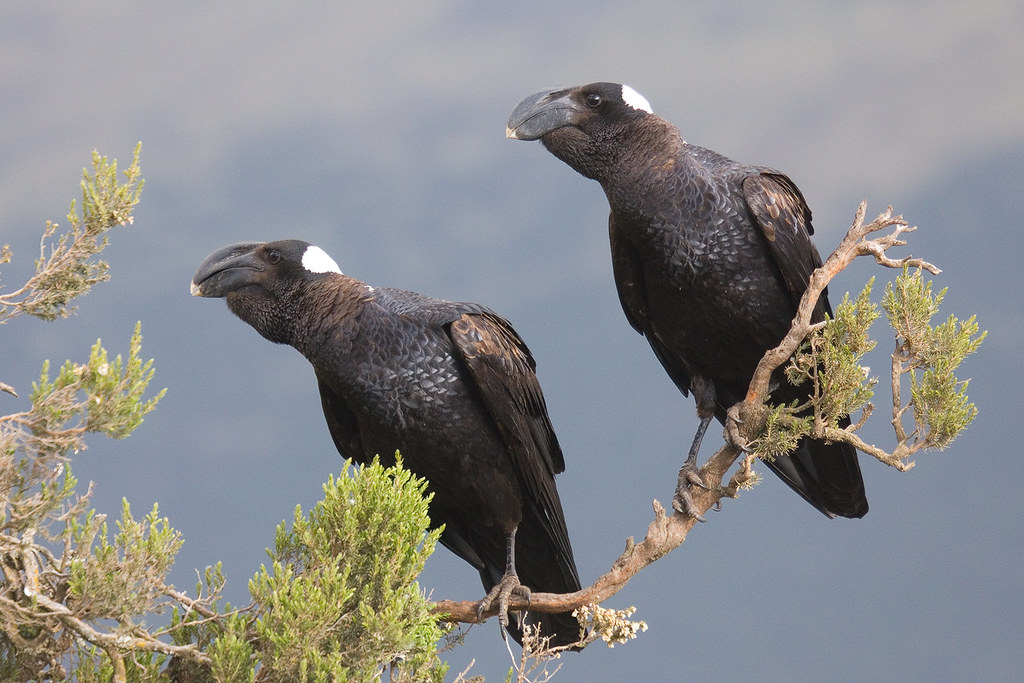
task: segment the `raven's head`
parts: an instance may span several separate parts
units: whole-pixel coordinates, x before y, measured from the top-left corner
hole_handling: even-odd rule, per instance
[[[525,98],[515,108],[510,116],[506,130],[507,137],[522,140],[540,140],[556,156],[587,177],[600,179],[603,171],[611,164],[617,150],[628,141],[630,134],[642,128],[645,121],[656,119],[647,100],[629,86],[615,83],[600,82],[561,90],[539,92]]]
[[[310,284],[324,278],[327,273],[342,273],[336,263],[320,248],[299,240],[283,240],[269,243],[259,242],[233,244],[216,251],[202,261],[191,282],[191,295],[206,297],[225,298],[230,309],[269,340],[280,343],[290,343],[292,329],[297,320],[295,308],[297,294]]]

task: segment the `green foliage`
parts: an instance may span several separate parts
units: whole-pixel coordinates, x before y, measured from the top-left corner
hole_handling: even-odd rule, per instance
[[[931,323],[946,293],[946,288],[933,296],[931,281],[924,281],[921,271],[910,272],[906,268],[894,283],[887,286],[882,305],[898,336],[893,358],[894,382],[893,390],[898,402],[901,375],[907,375],[912,397],[894,416],[894,423],[912,452],[921,448],[945,448],[977,416],[977,408],[969,401],[966,392],[969,380],[959,380],[954,373],[964,359],[978,349],[987,333],[980,331],[974,315],[964,322],[951,315],[942,323],[933,327]],[[910,434],[906,434],[902,425],[903,414],[910,407],[916,425]]]
[[[873,279],[852,302],[848,293],[831,318],[814,329],[785,368],[785,379],[793,384],[810,383],[813,388],[808,405],[769,406],[764,409],[764,427],[751,445],[758,458],[771,459],[792,451],[802,437],[846,440],[887,463],[905,470],[913,465],[905,460],[916,451],[926,448],[944,448],[973,420],[978,411],[965,394],[969,382],[959,380],[954,373],[962,361],[979,347],[986,333],[979,333],[975,316],[960,322],[954,315],[933,328],[931,320],[937,314],[945,289],[933,297],[931,281],[925,282],[919,269],[911,273],[907,268],[887,287],[881,304],[896,335],[896,347],[892,355],[893,422],[897,443],[891,454],[864,443],[852,435],[858,425],[840,429],[839,420],[862,409],[865,420],[874,407],[871,403],[877,382],[862,363],[864,356],[877,345],[869,336],[871,324],[880,316],[879,307],[870,301]],[[905,403],[901,399],[901,384],[906,374],[911,396]],[[903,423],[909,410],[915,424],[909,433]]]
[[[68,679],[80,683],[109,683],[114,680],[117,667],[105,650],[95,646],[83,648]],[[170,683],[170,679],[162,672],[167,658],[159,653],[140,651],[133,656],[123,660],[125,680],[134,683]]]
[[[223,574],[222,563],[218,562],[206,568],[201,581],[197,582],[195,589],[195,602],[172,606],[171,622],[168,631],[174,644],[182,646],[194,644],[203,652],[222,632],[219,616],[224,615],[225,620],[233,618],[239,613],[233,611],[229,603],[221,606],[219,596],[227,582]]]
[[[106,522],[100,524],[99,534],[79,535],[78,556],[70,562],[69,598],[74,601],[76,614],[81,618],[104,618],[115,619],[125,624],[131,623],[133,616],[160,610],[158,586],[162,585],[182,542],[180,534],[170,527],[167,519],[159,517],[156,503],[144,520],[135,520],[131,513],[128,501],[123,499],[121,519],[117,522],[119,531],[112,543],[108,539]],[[93,538],[98,538],[93,548]]]
[[[770,462],[793,451],[797,447],[799,440],[810,434],[813,422],[813,416],[795,416],[796,404],[787,406],[770,405],[765,415],[765,423],[761,433],[750,445],[750,449],[758,458]]]
[[[434,649],[442,633],[416,580],[440,533],[428,530],[426,483],[398,465],[385,468],[376,460],[351,475],[333,478],[324,486],[325,498],[305,517],[297,507],[291,530],[279,526],[271,571],[264,566],[250,583],[250,591],[259,608],[255,628],[259,638],[262,663],[272,679],[307,680],[377,680],[382,667],[396,664],[408,680],[442,680],[445,669]]]
[[[815,382],[815,404],[819,419],[831,426],[836,426],[839,420],[865,407],[874,395],[873,389],[878,380],[869,377],[869,369],[861,364],[864,355],[875,347],[876,343],[869,335],[871,325],[880,315],[878,307],[869,300],[875,278],[871,278],[856,299],[852,302],[848,292],[836,308],[834,318],[828,319],[825,325],[813,333],[786,369],[787,380],[797,385],[806,379]]]
[[[79,437],[86,432],[98,432],[117,439],[124,438],[141,424],[143,416],[152,410],[165,393],[165,389],[149,400],[141,400],[153,375],[152,360],[143,362],[139,356],[141,348],[141,324],[137,322],[129,344],[129,356],[125,362],[119,354],[111,363],[100,339],[93,345],[88,363],[79,365],[67,360],[51,382],[49,374],[49,361],[44,361],[39,381],[35,382],[30,396],[34,418],[32,430],[48,436],[48,443],[42,445],[52,452],[63,454],[72,449],[77,450],[84,446]],[[78,417],[78,423],[69,429],[65,424]]]
[[[30,394],[30,405],[24,410],[0,417],[0,680],[60,679],[101,680],[151,680],[165,657],[150,646],[155,639],[142,628],[142,615],[159,609],[158,591],[181,541],[176,532],[154,511],[143,520],[135,520],[125,502],[117,535],[109,541],[104,517],[89,509],[89,492],[79,495],[68,457],[85,449],[87,434],[97,433],[116,438],[126,438],[155,407],[164,392],[144,398],[153,374],[152,361],[142,361],[140,325],[135,326],[126,360],[119,355],[113,361],[98,340],[85,363],[65,362],[53,377],[47,361]],[[93,153],[93,173],[83,172],[81,214],[73,202],[67,218],[71,229],[49,245],[58,225],[47,222],[34,275],[18,290],[0,296],[0,324],[24,313],[49,320],[70,314],[70,301],[107,277],[107,266],[94,258],[107,244],[106,232],[116,225],[128,225],[141,188],[137,146],[124,185],[117,181],[116,163]],[[118,650],[138,649],[126,665]],[[11,252],[6,246],[0,251],[0,263],[10,262]],[[0,388],[17,397],[14,388],[0,383]]]
[[[221,623],[222,633],[205,649],[211,660],[210,672],[215,681],[251,682],[256,680],[256,672],[253,665],[254,651],[247,634],[247,621],[241,614],[233,614]]]
[[[70,229],[58,237],[56,243],[47,244],[57,232],[58,224],[47,221],[41,241],[39,258],[35,261],[35,274],[20,290],[0,296],[0,323],[23,313],[48,320],[67,316],[75,310],[69,304],[71,300],[85,293],[95,284],[109,279],[107,263],[93,258],[108,245],[107,233],[113,226],[132,224],[132,211],[138,202],[143,184],[138,163],[141,147],[141,142],[135,148],[130,166],[124,173],[126,180],[123,184],[118,182],[116,160],[111,161],[94,151],[92,157],[92,172],[83,169],[81,214],[72,201],[67,217]],[[10,262],[11,252],[5,244],[0,252],[0,263]]]
[[[84,450],[86,434],[101,433],[118,439],[130,435],[165,392],[144,399],[153,372],[150,361],[141,362],[141,329],[136,325],[128,359],[110,359],[99,341],[85,364],[66,362],[54,379],[50,377],[47,362],[32,391],[30,410],[0,417],[0,559],[5,568],[0,581],[0,621],[8,625],[0,636],[0,650],[6,649],[13,670],[20,674],[48,672],[58,678],[63,666],[61,658],[89,663],[76,665],[88,671],[95,666],[91,642],[52,615],[55,609],[65,610],[71,622],[113,638],[133,632],[143,614],[158,608],[156,587],[161,585],[181,541],[176,533],[154,510],[143,521],[134,520],[125,501],[118,533],[111,544],[103,516],[88,509],[88,492],[79,498],[69,460],[70,453]],[[87,628],[82,620],[114,618],[110,630]],[[131,670],[158,666],[161,657],[156,657],[148,664],[137,658]]]
[[[784,368],[785,379],[793,385],[810,384],[812,388],[810,405],[769,406],[765,415],[765,425],[761,435],[751,444],[756,456],[771,461],[794,450],[800,439],[810,435],[816,423],[836,429],[841,419],[869,405],[877,379],[869,378],[869,369],[862,365],[863,356],[873,349],[877,343],[869,337],[870,326],[879,316],[878,307],[869,300],[874,280],[872,277],[854,301],[847,293],[835,310],[834,318],[826,316],[825,323],[815,328]]]
[[[0,417],[0,510],[4,531],[33,529],[45,532],[52,538],[63,537],[63,532],[49,534],[48,530],[53,523],[63,524],[84,511],[77,504],[65,509],[73,497],[77,483],[66,463],[68,456],[85,448],[85,436],[89,433],[101,433],[116,438],[124,438],[136,428],[164,394],[164,389],[148,400],[143,398],[153,375],[152,362],[140,360],[141,329],[137,324],[130,341],[130,354],[125,362],[119,354],[112,363],[99,341],[94,345],[88,363],[64,362],[56,378],[50,379],[48,362],[44,362],[39,381],[34,383],[30,410]]]

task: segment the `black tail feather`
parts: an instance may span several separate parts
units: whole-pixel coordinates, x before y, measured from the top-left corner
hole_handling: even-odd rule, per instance
[[[863,481],[855,449],[847,444],[803,439],[794,452],[766,464],[795,491],[816,508],[828,517],[862,518],[869,510]]]
[[[515,558],[517,575],[521,584],[536,593],[572,593],[581,589],[571,549],[566,536],[564,543],[555,543],[551,537],[552,527],[549,521],[543,521],[537,518],[537,513],[528,512],[517,529]],[[529,610],[525,615],[526,624],[539,624],[541,637],[550,637],[549,646],[565,646],[578,642],[580,638],[580,629],[578,621],[570,612],[560,613],[544,613]],[[484,588],[488,591],[502,580],[505,571],[504,552],[497,543],[488,543],[489,550],[479,571]],[[523,636],[518,615],[510,614],[508,633],[521,645]],[[482,547],[478,541],[476,548]]]

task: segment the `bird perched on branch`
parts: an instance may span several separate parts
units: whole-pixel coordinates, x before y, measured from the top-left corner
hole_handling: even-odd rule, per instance
[[[521,643],[520,624],[507,622],[507,603],[511,594],[529,594],[529,589],[563,594],[581,589],[554,477],[564,470],[564,459],[549,419],[530,350],[504,318],[477,304],[448,302],[397,289],[375,288],[344,274],[323,250],[298,240],[230,245],[209,255],[198,268],[191,285],[192,295],[226,298],[229,309],[270,341],[294,346],[314,367],[328,429],[340,454],[362,464],[379,454],[384,463],[393,463],[396,450],[401,452],[405,466],[427,480],[433,498],[428,509],[433,526],[444,525],[440,542],[477,569],[488,595],[481,604],[481,612],[497,600],[501,623]],[[540,624],[542,635],[552,636],[552,645],[567,645],[579,640],[579,622],[570,614],[529,613],[527,622]]]
[[[690,489],[702,485],[695,462],[700,444],[712,416],[724,422],[727,409],[744,398],[758,360],[785,336],[811,273],[822,261],[812,241],[811,213],[800,191],[786,175],[769,168],[740,164],[713,151],[686,143],[675,126],[653,113],[648,101],[627,85],[605,82],[534,94],[520,101],[510,116],[506,131],[509,138],[541,141],[549,151],[585,177],[599,181],[610,204],[609,230],[614,276],[620,300],[629,323],[646,338],[663,367],[684,395],[693,392],[700,422],[683,467],[674,502],[676,509],[697,516]],[[868,508],[855,450],[850,445],[803,439],[791,454],[766,464],[791,487],[826,516],[862,517]],[[773,403],[807,402],[810,386],[790,386],[779,372],[771,399]],[[818,302],[813,321],[832,313],[825,292]]]

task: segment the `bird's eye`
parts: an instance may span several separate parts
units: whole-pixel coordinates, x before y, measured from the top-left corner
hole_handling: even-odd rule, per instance
[[[267,258],[268,258],[269,263],[273,264],[277,264],[281,259],[281,255],[279,251],[275,250],[271,250],[268,254]]]
[[[586,103],[588,107],[595,108],[599,106],[604,102],[602,98],[599,94],[593,93],[586,96]]]

